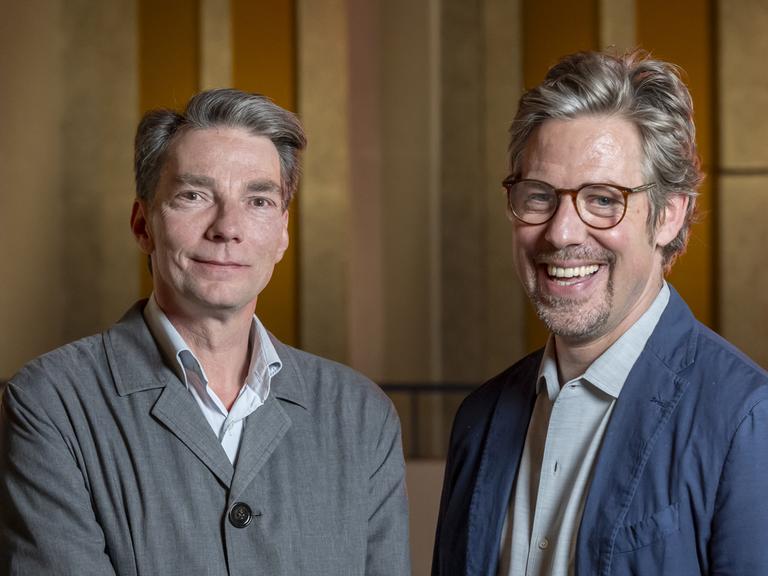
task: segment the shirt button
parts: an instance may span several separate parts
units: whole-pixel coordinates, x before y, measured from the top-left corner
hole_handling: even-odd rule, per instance
[[[539,549],[544,550],[546,550],[549,546],[549,542],[547,538],[543,538],[543,539],[539,541],[538,545]]]
[[[239,501],[233,505],[228,515],[229,520],[232,525],[237,528],[244,528],[249,525],[253,517],[252,511],[248,505]]]

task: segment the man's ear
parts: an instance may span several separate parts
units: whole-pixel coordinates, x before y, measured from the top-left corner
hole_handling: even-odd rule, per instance
[[[675,239],[684,225],[689,201],[689,196],[682,194],[674,194],[669,198],[662,212],[661,217],[655,232],[655,242],[658,247],[663,247],[667,245]]]
[[[288,227],[289,217],[289,210],[286,208],[282,216],[282,220],[281,224],[282,226],[281,237],[280,241],[276,255],[275,263],[279,262],[282,258],[289,245],[290,240],[289,237]]]
[[[131,229],[142,252],[149,255],[154,251],[154,244],[148,222],[148,212],[147,203],[143,200],[137,198],[133,204],[130,223]]]

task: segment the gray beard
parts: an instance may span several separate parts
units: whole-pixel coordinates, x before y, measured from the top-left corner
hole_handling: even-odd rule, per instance
[[[608,279],[606,299],[591,309],[583,310],[583,302],[559,297],[545,296],[536,291],[531,296],[538,316],[545,324],[550,332],[559,336],[577,340],[587,340],[601,332],[609,318],[613,303],[614,286],[612,279]]]

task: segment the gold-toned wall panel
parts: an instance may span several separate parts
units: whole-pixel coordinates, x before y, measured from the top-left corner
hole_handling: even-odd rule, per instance
[[[722,169],[730,170],[749,170],[768,173],[768,69],[764,60],[768,47],[768,3],[763,0],[719,0],[719,16],[718,21],[720,42],[719,91],[721,144],[719,149]]]
[[[440,346],[437,311],[433,299],[439,299],[439,206],[435,206],[435,186],[439,186],[440,102],[439,68],[440,64],[440,30],[434,2],[413,2],[409,0],[382,0],[380,4],[381,58],[381,180],[383,295],[384,311],[384,377],[389,381],[430,381],[439,367],[439,358],[436,352]]]
[[[138,285],[133,258],[135,252],[128,226],[131,195],[131,142],[137,114],[135,22],[136,7],[133,1],[95,3],[84,0],[31,0],[24,2],[0,2],[0,77],[2,81],[0,96],[0,172],[4,184],[0,194],[0,235],[5,249],[0,280],[0,378],[10,377],[23,363],[67,341],[101,330],[116,320],[137,296]]]
[[[0,238],[4,247],[2,270],[0,274],[0,378],[8,378],[27,361],[60,343],[62,299],[51,287],[61,283],[60,258],[56,247],[61,240],[60,205],[57,186],[62,158],[58,135],[62,104],[59,98],[49,96],[59,93],[63,74],[59,63],[63,32],[60,28],[61,12],[59,4],[41,0],[25,2],[4,2],[0,25],[0,118],[3,128],[0,134],[0,171],[3,183],[0,195]]]
[[[159,107],[181,108],[199,90],[199,0],[164,0],[160,2],[149,0],[138,0],[140,94],[139,105],[142,112]]]
[[[768,104],[768,79],[764,58],[768,44],[768,4],[761,0],[718,0],[719,67],[718,104],[721,141],[719,151],[721,176],[718,182],[720,189],[718,206],[721,261],[719,272],[721,290],[719,295],[720,327],[723,335],[745,351],[764,367],[768,368],[768,272],[766,250],[768,239],[764,222],[768,207]]]
[[[305,160],[300,217],[301,307],[302,345],[309,351],[340,361],[349,362],[348,351],[349,266],[351,246],[349,219],[350,194],[349,185],[348,82],[347,22],[345,1],[337,0],[303,0],[298,3],[300,39],[299,73],[301,80],[299,99],[301,114],[308,132],[309,144]]]
[[[721,328],[722,334],[764,367],[768,368],[768,281],[768,260],[765,255],[768,244],[768,229],[765,225],[765,216],[768,211],[768,174],[751,176],[729,176],[721,178],[721,215],[722,261],[728,272],[722,275],[722,304],[724,311]]]
[[[297,88],[296,83],[297,67],[296,8],[293,0],[231,0],[233,55],[233,74],[234,84],[238,89],[266,94],[281,106],[295,111]]]
[[[599,41],[598,0],[552,0],[545,2],[534,0],[523,0],[522,5],[523,27],[523,66],[525,87],[529,88],[540,83],[549,68],[557,62],[561,56],[577,51],[597,49]]]
[[[61,198],[64,239],[56,243],[64,276],[58,291],[63,297],[62,340],[68,341],[105,329],[119,318],[136,298],[139,284],[135,268],[126,265],[137,252],[128,224],[132,201],[132,147],[134,131],[138,116],[136,61],[136,7],[133,1],[93,3],[89,0],[66,0],[61,22],[65,40],[61,56],[63,79],[58,95],[62,105],[59,136],[63,162],[56,185]]]
[[[692,227],[688,250],[675,265],[669,279],[681,294],[699,320],[711,326],[716,327],[715,305],[717,288],[715,269],[717,249],[716,227],[718,218],[715,212],[716,178],[711,177],[715,170],[713,137],[714,53],[715,48],[712,35],[712,8],[710,0],[679,0],[675,2],[660,0],[644,0],[637,4],[638,41],[642,47],[651,51],[654,56],[678,64],[686,72],[685,79],[693,97],[697,132],[697,142],[704,169],[709,175],[702,188],[698,203],[702,220]]]
[[[433,374],[433,378],[464,382],[482,379],[479,369],[487,347],[486,334],[487,315],[495,312],[487,310],[486,291],[487,250],[485,240],[487,227],[484,203],[478,201],[477,186],[485,180],[485,139],[484,110],[485,90],[484,43],[485,25],[482,11],[474,3],[461,0],[444,0],[441,5],[440,33],[441,59],[446,65],[440,66],[440,132],[438,136],[440,161],[439,179],[435,183],[435,205],[439,219],[439,227],[433,241],[439,245],[439,294],[441,305],[439,316],[440,370]],[[476,240],[467,243],[467,237]]]
[[[381,157],[380,78],[381,52],[379,7],[377,1],[365,0],[347,0],[347,11],[349,86],[348,90],[349,168],[350,210],[350,236],[356,240],[350,243],[348,280],[356,289],[348,291],[348,309],[346,346],[348,351],[347,359],[350,364],[370,377],[380,381],[384,372],[384,322],[386,314],[383,304],[385,272],[382,259],[383,247],[383,225],[381,175],[382,168]]]
[[[614,51],[620,53],[634,48],[636,44],[636,0],[599,0],[599,24],[600,38],[599,47],[604,50]]]
[[[205,90],[232,86],[232,25],[230,0],[200,0],[200,88]]]
[[[522,356],[526,349],[526,299],[513,264],[513,227],[506,214],[506,195],[500,183],[507,174],[508,129],[516,110],[516,103],[523,88],[523,56],[522,51],[523,31],[521,23],[521,0],[485,0],[485,93],[483,99],[485,103],[485,139],[484,143],[485,183],[483,194],[485,201],[485,248],[486,272],[484,297],[486,304],[485,351],[483,374],[488,375],[496,374]]]
[[[233,84],[238,89],[265,94],[282,107],[296,111],[296,23],[295,6],[293,0],[231,0]],[[282,260],[276,267],[271,281],[260,295],[257,306],[257,313],[268,329],[284,342],[294,345],[299,343],[298,276],[297,249],[299,242],[297,225],[298,197],[293,203],[289,223],[290,245]]]

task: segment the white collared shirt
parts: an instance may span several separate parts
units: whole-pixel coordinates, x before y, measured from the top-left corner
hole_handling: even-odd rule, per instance
[[[143,314],[151,333],[157,342],[163,356],[192,395],[232,463],[236,462],[245,419],[265,402],[270,392],[271,378],[280,371],[282,364],[266,330],[254,314],[249,338],[250,360],[247,378],[230,410],[228,410],[209,385],[209,381],[202,366],[192,351],[159,306],[153,293],[145,307]]]
[[[550,336],[542,361],[537,382],[537,397],[530,422],[502,536],[498,576],[566,576],[574,573],[575,547],[578,530],[597,455],[615,403],[631,370],[646,344],[669,300],[669,287],[664,283],[657,297],[645,313],[580,376],[560,386],[554,341]]]

